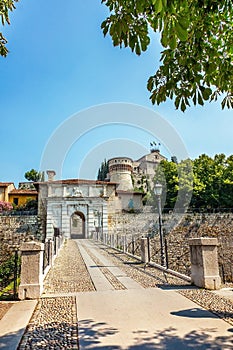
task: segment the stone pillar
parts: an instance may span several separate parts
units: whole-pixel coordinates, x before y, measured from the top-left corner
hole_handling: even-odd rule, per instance
[[[211,290],[219,289],[221,284],[221,280],[219,275],[219,271],[217,250],[218,242],[216,238],[206,238],[200,237],[202,238],[197,238],[189,239],[190,250],[191,254],[191,280],[196,286],[208,289],[213,289]]]
[[[73,209],[69,211],[68,206],[68,202],[64,202],[62,205],[62,233],[64,234],[64,238],[66,238],[70,239],[70,218],[74,211],[75,211],[74,207]]]
[[[149,258],[148,243],[148,239],[146,238],[141,238],[141,261],[145,263],[148,263],[149,262]]]
[[[49,246],[49,265],[52,265],[53,263],[54,249],[54,245],[52,240],[50,239],[48,240],[49,244],[48,242]]]
[[[21,275],[18,295],[20,300],[29,299],[35,299],[39,298],[42,292],[43,288],[43,272],[42,274],[43,266],[43,259],[44,243],[32,242],[26,242],[22,244],[21,249]]]
[[[108,233],[108,211],[107,204],[104,200],[102,208],[102,230],[105,235],[106,237]]]

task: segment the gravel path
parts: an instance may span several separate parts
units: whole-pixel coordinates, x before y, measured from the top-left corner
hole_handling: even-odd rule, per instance
[[[195,302],[204,308],[212,312],[232,325],[233,325],[233,304],[230,300],[215,294],[213,292],[202,289],[197,289],[195,290],[188,290],[180,291],[180,293],[189,299]]]
[[[171,276],[170,274],[167,274],[155,268],[148,266],[145,267],[145,264],[140,262],[132,257],[126,254],[119,252],[114,249],[101,245],[99,245],[102,254],[107,257],[111,259],[115,265],[122,269],[126,274],[140,284],[145,288],[149,288],[162,285],[176,285],[176,286],[180,285],[185,286],[185,285],[189,286],[190,284],[179,278]]]
[[[45,282],[44,294],[65,293],[71,293],[93,291],[95,290],[89,274],[83,261],[83,259],[75,242],[76,241],[68,240],[64,244],[53,266],[49,272],[46,277]]]

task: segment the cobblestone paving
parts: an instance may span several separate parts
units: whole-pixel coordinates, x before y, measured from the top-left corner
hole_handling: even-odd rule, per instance
[[[122,269],[127,275],[132,278],[137,282],[141,284],[145,288],[149,288],[166,284],[169,285],[188,285],[190,284],[179,278],[174,277],[159,270],[155,268],[147,266],[143,263],[141,263],[137,260],[131,257],[126,254],[119,252],[114,249],[102,246],[100,246],[102,254],[109,258],[111,258],[115,265]]]
[[[19,350],[34,349],[78,349],[78,340],[75,297],[71,296],[61,297],[42,297],[39,301],[36,309],[28,326],[19,348]],[[65,242],[53,266],[46,277],[45,284],[44,294],[58,294],[94,291],[95,289],[92,282],[76,243],[71,240]]]
[[[94,291],[95,289],[91,280],[91,279],[75,241],[69,240],[65,242],[57,258],[56,257],[56,262],[49,272],[46,278],[45,282],[45,286],[44,293],[48,294],[61,293],[70,293],[81,292]]]
[[[46,279],[46,286],[45,291],[48,297],[41,298],[35,311],[20,345],[19,350],[34,349],[78,349],[78,335],[76,313],[76,304],[75,297],[68,294],[65,296],[49,297],[52,292],[58,294],[67,293],[86,292],[95,290],[77,245],[74,241],[70,240],[65,243],[56,260],[56,263],[49,273]],[[113,264],[121,269],[129,276],[146,288],[163,285],[190,285],[178,278],[170,276],[154,268],[146,267],[146,274],[144,271],[144,264],[139,264],[137,260],[115,250],[99,245],[102,254],[112,261]],[[184,290],[179,292],[203,307],[217,314],[222,318],[233,325],[233,303],[211,292],[202,290]],[[116,283],[116,277],[112,275],[106,267],[101,267],[103,272],[116,289],[121,287]],[[101,266],[102,264],[95,256],[88,251],[96,264]]]
[[[28,326],[27,331],[24,336],[19,347],[19,350],[33,349],[78,349],[78,335],[76,313],[76,308],[75,297],[63,297],[61,298],[43,298],[39,300],[37,307]]]
[[[212,312],[232,325],[233,325],[233,303],[229,300],[223,297],[221,297],[217,295],[212,292],[202,289],[198,289],[196,290],[188,290],[180,291],[180,293],[189,299],[195,302],[204,308]]]

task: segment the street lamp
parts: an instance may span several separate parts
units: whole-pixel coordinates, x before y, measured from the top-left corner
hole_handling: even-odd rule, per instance
[[[101,230],[102,226],[102,215],[101,211],[97,210],[95,210],[94,214],[97,218],[98,220],[98,224],[96,225],[99,225],[95,227],[97,235],[97,241],[102,239],[102,234]]]
[[[161,199],[162,191],[163,189],[161,184],[157,183],[154,187],[154,192],[157,199],[158,205],[159,223],[159,232],[160,240],[161,258],[161,265],[165,267],[166,267],[165,260],[164,240],[164,239],[162,227],[162,216],[161,203]]]

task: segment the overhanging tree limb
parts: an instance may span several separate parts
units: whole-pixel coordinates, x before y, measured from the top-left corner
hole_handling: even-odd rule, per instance
[[[164,49],[161,53],[161,65],[155,74],[149,78],[147,86],[151,94],[150,98],[153,104],[158,104],[165,102],[168,98],[174,100],[175,107],[184,111],[192,103],[202,105],[208,101],[215,101],[222,95],[222,108],[233,108],[233,38],[232,34],[233,24],[233,6],[231,0],[179,0],[175,1],[163,0],[101,0],[109,8],[110,14],[102,24],[103,35],[111,34],[114,46],[128,47],[138,55],[147,50],[150,41],[149,30],[160,33],[160,42]]]
[[[9,11],[13,11],[16,7],[15,8],[15,3],[19,1],[17,0],[0,0],[0,17],[2,24],[2,25],[9,24],[10,24],[9,13]],[[8,53],[8,49],[6,47],[7,41],[6,39],[0,31],[0,55],[6,57]]]

